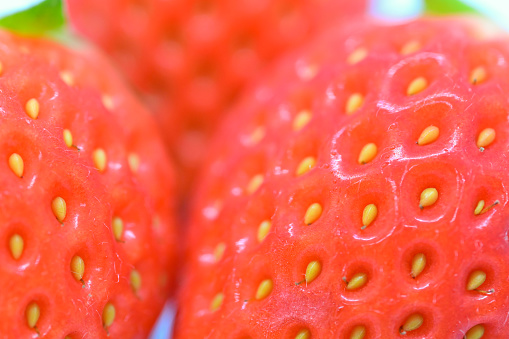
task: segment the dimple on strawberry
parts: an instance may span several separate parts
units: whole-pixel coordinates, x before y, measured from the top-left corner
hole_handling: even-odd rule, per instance
[[[141,338],[147,336],[172,288],[174,275],[176,239],[173,206],[174,198],[172,165],[167,157],[155,123],[107,60],[90,45],[67,39],[65,44],[42,36],[41,29],[61,22],[60,1],[48,0],[33,8],[0,21],[1,25],[40,35],[36,37],[26,37],[4,30],[0,31],[0,235],[2,245],[0,255],[0,338],[106,338]]]
[[[486,23],[466,18],[422,19],[397,25],[363,22],[336,27],[286,57],[262,74],[246,93],[216,134],[194,201],[190,225],[187,276],[181,293],[175,338],[345,338],[352,339],[393,338],[508,338],[507,317],[509,310],[509,271],[507,146],[509,142],[509,65],[509,37],[487,27]]]

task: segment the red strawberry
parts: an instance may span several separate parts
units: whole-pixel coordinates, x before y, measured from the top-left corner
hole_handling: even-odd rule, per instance
[[[481,25],[457,19],[422,20],[396,26],[361,23],[333,30],[270,68],[234,109],[213,142],[194,205],[189,240],[189,274],[183,284],[175,338],[453,338],[508,338],[509,288],[508,191],[509,102],[509,39],[483,36]]]
[[[265,64],[283,51],[302,42],[313,32],[333,21],[342,20],[364,10],[366,0],[349,1],[345,0],[265,0],[249,1],[227,0],[175,0],[171,1],[151,0],[68,0],[68,5],[73,22],[77,30],[98,44],[109,53],[151,104],[162,127],[168,143],[181,166],[181,181],[189,183],[193,172],[206,152],[208,137],[220,117],[245,81],[257,74]]]
[[[170,291],[175,260],[175,236],[173,202],[173,172],[155,125],[148,113],[133,96],[103,56],[86,45],[71,49],[48,40],[23,38],[0,30],[0,201],[0,237],[4,248],[0,252],[0,338],[45,338],[142,338],[147,336]]]

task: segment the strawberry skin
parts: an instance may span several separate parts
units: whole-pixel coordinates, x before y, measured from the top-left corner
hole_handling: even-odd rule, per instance
[[[507,170],[509,67],[509,38],[486,35],[482,25],[462,19],[424,19],[395,26],[364,22],[333,29],[274,65],[249,89],[221,127],[214,140],[195,197],[190,225],[187,276],[181,291],[175,338],[343,338],[351,339],[394,338],[508,338],[507,317],[509,310],[509,268]]]
[[[24,38],[0,30],[0,201],[0,235],[3,246],[0,256],[0,338],[85,338],[143,338],[147,336],[172,288],[175,262],[174,180],[172,166],[165,152],[162,140],[156,131],[156,124],[102,55],[88,46],[77,46],[71,49],[50,41]]]
[[[301,43],[313,33],[330,23],[363,12],[366,6],[364,0],[349,1],[343,0],[304,1],[286,0],[239,1],[235,0],[178,0],[174,1],[146,0],[133,1],[127,0],[67,0],[72,23],[78,31],[102,47],[116,62],[152,106],[159,124],[163,129],[166,140],[181,169],[180,181],[188,184],[206,151],[209,136],[220,118],[245,82],[257,74],[272,59],[286,50]]]

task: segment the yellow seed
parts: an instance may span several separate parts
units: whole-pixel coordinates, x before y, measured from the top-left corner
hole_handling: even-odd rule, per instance
[[[222,305],[224,298],[224,294],[222,293],[217,293],[214,297],[212,301],[210,306],[210,310],[213,312],[217,311]]]
[[[73,145],[73,137],[71,131],[68,129],[64,129],[63,131],[63,135],[64,141],[67,147],[72,147]]]
[[[111,111],[112,110],[114,109],[114,105],[113,98],[109,95],[103,95],[102,98],[102,102],[105,108],[106,108]]]
[[[370,225],[375,219],[377,217],[378,211],[376,205],[372,204],[369,204],[364,208],[362,218],[363,229]]]
[[[84,282],[82,280],[84,274],[85,266],[83,259],[80,256],[76,255],[72,258],[70,268],[71,266],[71,272],[74,278],[78,281]]]
[[[114,217],[112,221],[112,228],[114,236],[116,240],[117,241],[121,241],[123,233],[124,226],[123,224],[123,220],[119,217]]]
[[[362,149],[359,155],[358,159],[358,163],[361,164],[365,164],[370,162],[376,157],[377,153],[377,146],[373,143],[367,143]]]
[[[265,239],[268,234],[269,233],[272,226],[272,222],[269,220],[265,220],[261,222],[258,228],[257,237],[258,241],[261,242]]]
[[[356,273],[352,278],[347,284],[347,290],[354,290],[360,288],[366,284],[367,282],[367,274],[365,273]]]
[[[254,145],[258,144],[264,138],[266,134],[266,131],[264,127],[263,126],[259,126],[254,130],[250,136],[251,144]]]
[[[101,148],[98,148],[94,150],[92,155],[93,159],[94,165],[100,172],[104,172],[106,168],[107,162],[107,156],[105,151]]]
[[[362,94],[358,93],[354,93],[348,98],[345,109],[347,114],[350,115],[354,113],[359,109],[361,108],[364,102],[364,98]]]
[[[411,276],[414,278],[421,274],[424,269],[426,265],[426,256],[422,253],[418,253],[413,257],[412,261],[411,272]]]
[[[305,214],[304,221],[305,225],[310,225],[312,224],[319,219],[323,211],[323,210],[322,206],[318,203],[313,203],[313,204],[309,206]]]
[[[214,257],[216,262],[220,261],[222,258],[224,254],[226,248],[226,244],[222,242],[215,247],[214,252]]]
[[[33,119],[37,119],[38,115],[39,115],[40,107],[38,100],[34,98],[27,100],[25,107],[25,111],[28,116]]]
[[[12,257],[16,260],[20,258],[24,249],[24,241],[22,237],[18,234],[15,234],[10,237],[9,242],[9,246],[11,253]]]
[[[136,173],[137,173],[138,170],[140,165],[140,159],[138,155],[134,153],[129,153],[128,158],[128,164],[131,171],[131,172]]]
[[[439,128],[435,126],[431,125],[424,129],[418,139],[417,144],[421,146],[429,144],[435,141],[436,141],[439,136]]]
[[[477,147],[483,150],[493,142],[496,136],[496,133],[494,129],[490,128],[487,128],[480,132],[480,133],[477,140]]]
[[[438,193],[437,189],[433,188],[427,188],[421,192],[420,200],[419,204],[419,208],[422,209],[425,207],[431,206],[432,205],[437,201],[438,197]]]
[[[414,314],[410,316],[406,319],[406,320],[401,329],[405,332],[409,332],[417,329],[423,325],[424,319],[421,314]]]
[[[2,75],[4,70],[4,67],[2,62],[0,62],[0,75]]]
[[[477,271],[472,272],[469,276],[467,284],[467,290],[471,291],[476,289],[478,288],[485,282],[486,278],[486,274],[485,272],[480,270],[475,270]]]
[[[478,66],[480,67],[477,67],[471,71],[469,81],[474,85],[476,85],[481,83],[485,81],[487,77],[487,73],[485,68],[482,66]]]
[[[307,329],[303,329],[299,331],[295,338],[296,339],[307,339],[311,338],[311,334],[309,330]]]
[[[262,174],[258,174],[254,176],[253,176],[249,183],[248,184],[246,190],[247,193],[250,194],[254,193],[263,183],[264,181],[264,177]]]
[[[295,131],[299,131],[309,123],[312,117],[312,115],[311,111],[307,110],[303,110],[297,114],[293,121],[293,130]]]
[[[413,54],[414,53],[421,49],[421,47],[422,47],[420,42],[416,40],[411,40],[401,47],[400,54],[405,55]]]
[[[130,284],[132,289],[135,294],[138,293],[138,292],[141,287],[142,281],[140,273],[137,270],[133,269],[130,274]]]
[[[479,339],[483,337],[485,329],[483,325],[482,324],[478,324],[469,329],[465,335],[465,339]]]
[[[60,197],[55,197],[57,198],[54,198],[51,205],[52,211],[55,216],[60,223],[62,223],[66,216],[66,203],[64,199]]]
[[[365,327],[361,325],[356,325],[358,326],[355,326],[350,335],[350,339],[362,339],[364,338],[366,333],[366,329]]]
[[[316,160],[314,157],[310,156],[305,158],[299,163],[299,164],[296,171],[296,175],[299,176],[303,175],[310,171],[315,165],[316,164]]]
[[[8,160],[9,166],[15,175],[21,178],[23,176],[24,168],[24,162],[22,158],[19,154],[15,153],[11,154]]]
[[[258,287],[255,298],[258,300],[261,300],[267,297],[271,292],[273,288],[273,283],[271,279],[266,279],[261,282]]]
[[[113,322],[115,318],[116,312],[115,307],[109,302],[108,302],[103,309],[102,318],[103,327],[106,328],[112,325]]]
[[[351,64],[352,65],[357,63],[361,61],[366,58],[368,54],[368,50],[366,48],[360,47],[359,47],[350,54],[347,59],[347,63]]]
[[[320,275],[322,267],[321,263],[318,261],[311,261],[307,266],[305,275],[305,279],[306,283],[310,283],[314,280]]]
[[[485,205],[485,201],[484,200],[480,200],[477,205],[474,211],[474,214],[477,215],[481,214],[483,210]]]
[[[37,303],[35,302],[31,302],[27,307],[25,313],[26,318],[28,326],[31,328],[35,328],[39,319],[40,315],[40,309]]]
[[[64,70],[59,73],[61,80],[69,86],[73,86],[74,84],[74,77],[71,71]]]
[[[424,90],[428,85],[426,78],[422,77],[418,77],[413,80],[409,85],[407,89],[407,95],[409,96],[414,95]]]

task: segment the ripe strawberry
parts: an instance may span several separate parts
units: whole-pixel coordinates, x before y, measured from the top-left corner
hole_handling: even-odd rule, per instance
[[[509,38],[484,35],[482,25],[461,19],[424,19],[395,26],[365,22],[334,29],[281,61],[261,76],[259,81],[242,99],[216,135],[195,199],[189,239],[189,262],[176,325],[176,338],[453,338],[507,338],[509,251],[507,219],[509,215],[507,188],[509,183],[507,149],[509,141],[509,62]]]
[[[72,49],[48,40],[24,38],[0,30],[0,201],[0,235],[3,247],[0,253],[0,338],[45,338],[141,338],[147,336],[170,291],[175,260],[175,247],[172,167],[165,153],[162,141],[149,114],[133,96],[103,56],[88,46],[78,46]]]
[[[171,1],[149,0],[68,0],[69,9],[73,23],[77,30],[99,45],[112,56],[154,109],[167,141],[181,167],[181,181],[188,183],[205,152],[209,136],[218,120],[247,79],[256,75],[265,64],[283,51],[302,42],[313,32],[333,21],[342,20],[365,10],[365,0],[348,1],[344,0],[265,0],[257,1],[219,0],[177,0]]]

